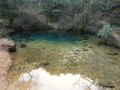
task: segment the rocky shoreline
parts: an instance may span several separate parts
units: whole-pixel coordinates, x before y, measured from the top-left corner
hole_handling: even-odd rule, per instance
[[[2,38],[0,38],[0,89],[3,90],[10,90],[9,83],[10,85],[9,81],[8,76],[9,78],[9,72],[12,65],[11,57],[10,56],[9,52],[15,51],[15,48],[16,46],[14,42],[8,39]]]

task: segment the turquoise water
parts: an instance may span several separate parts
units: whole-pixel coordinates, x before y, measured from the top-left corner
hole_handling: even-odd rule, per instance
[[[99,41],[99,40],[96,36],[92,36],[84,35],[86,36],[75,35],[71,35],[66,33],[58,32],[34,32],[30,33],[25,33],[21,35],[17,35],[13,38],[17,43],[17,52],[11,54],[13,63],[13,66],[10,72],[10,80],[12,85],[19,90],[27,90],[25,89],[32,90],[119,90],[120,88],[120,52],[119,50],[112,47],[102,45],[98,45]],[[21,44],[25,44],[27,46],[23,48],[21,48]]]

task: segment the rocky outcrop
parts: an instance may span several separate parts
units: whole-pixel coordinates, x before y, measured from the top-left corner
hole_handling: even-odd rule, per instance
[[[110,36],[111,42],[116,48],[120,48],[120,28],[119,27],[115,27],[115,32],[111,33]]]
[[[1,38],[0,41],[0,50],[2,50],[8,52],[12,52],[16,50],[16,44],[12,41],[5,38]]]
[[[0,90],[11,90],[9,88],[9,84],[8,75],[10,68],[12,65],[11,58],[9,52],[14,51],[15,51],[15,48],[16,46],[14,42],[10,40],[3,38],[1,38],[0,41]]]

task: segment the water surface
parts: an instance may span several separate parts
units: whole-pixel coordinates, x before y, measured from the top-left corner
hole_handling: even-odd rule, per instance
[[[19,90],[24,90],[28,89],[33,90],[105,90],[120,90],[120,51],[112,47],[102,45],[98,45],[99,39],[95,36],[76,36],[63,33],[45,33],[37,32],[35,33],[23,35],[16,35],[15,39],[17,43],[17,51],[16,53],[12,53],[13,66],[10,72],[10,80],[12,84],[13,85]],[[21,48],[21,44],[25,44],[26,46],[25,48]]]

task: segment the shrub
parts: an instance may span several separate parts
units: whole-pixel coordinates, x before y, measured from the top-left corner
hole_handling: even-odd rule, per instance
[[[109,41],[109,37],[110,33],[114,31],[114,27],[113,27],[109,25],[104,25],[103,29],[98,32],[98,36],[101,36],[102,39],[106,41]]]

